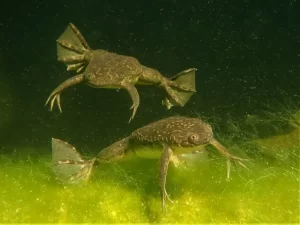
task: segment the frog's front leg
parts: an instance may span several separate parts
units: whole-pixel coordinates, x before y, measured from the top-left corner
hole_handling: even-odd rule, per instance
[[[130,84],[122,84],[122,87],[126,89],[130,95],[131,98],[133,103],[132,102],[132,107],[131,105],[130,109],[134,109],[133,110],[132,114],[129,120],[129,122],[133,119],[136,113],[137,109],[139,106],[140,100],[138,92],[134,85]]]
[[[165,213],[166,207],[165,203],[166,199],[166,198],[171,202],[172,202],[167,193],[165,188],[166,184],[166,180],[168,168],[169,163],[173,154],[173,152],[171,148],[165,143],[163,143],[163,152],[160,159],[159,164],[159,181],[161,198],[162,204],[162,208]]]
[[[50,111],[52,111],[55,102],[55,100],[60,111],[61,113],[62,111],[60,103],[60,93],[65,89],[76,84],[81,83],[84,79],[84,74],[79,74],[67,80],[62,83],[56,88],[54,90],[50,95],[47,100],[45,104],[46,105],[48,104],[51,99],[50,107]]]
[[[248,159],[244,159],[239,157],[237,157],[229,153],[227,149],[219,142],[215,139],[212,139],[210,142],[210,144],[214,146],[219,152],[221,154],[226,157],[227,161],[227,178],[229,181],[230,175],[230,161],[232,161],[239,164],[245,168],[248,169],[242,162],[243,161],[249,161]]]

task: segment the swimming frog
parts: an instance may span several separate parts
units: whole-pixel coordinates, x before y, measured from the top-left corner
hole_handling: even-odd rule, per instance
[[[58,139],[52,138],[52,169],[61,181],[67,183],[78,183],[88,180],[95,162],[104,163],[127,159],[132,157],[153,158],[159,159],[159,184],[163,211],[165,207],[166,198],[171,201],[166,191],[166,180],[169,162],[176,162],[178,156],[182,154],[195,153],[201,150],[203,146],[210,144],[214,146],[222,155],[226,157],[228,163],[232,160],[244,166],[245,166],[241,161],[246,160],[241,158],[234,156],[227,151],[225,147],[214,138],[211,126],[198,118],[191,118],[180,116],[175,116],[160,120],[140,128],[132,132],[129,136],[124,138],[101,150],[97,156],[89,160],[83,159],[73,146]],[[150,148],[137,148],[140,144],[145,145],[149,145]],[[229,179],[229,165],[227,168],[227,175]],[[153,144],[158,144],[153,149]]]
[[[57,51],[58,61],[65,63],[67,66],[67,71],[76,71],[78,74],[66,80],[53,90],[47,100],[45,105],[49,104],[52,111],[55,101],[61,113],[60,95],[62,91],[71,86],[81,83],[85,83],[92,87],[99,88],[125,89],[129,94],[133,103],[131,107],[133,111],[131,116],[129,122],[133,119],[140,103],[140,99],[135,84],[148,85],[156,85],[161,87],[166,91],[167,96],[162,102],[168,109],[174,106],[179,106],[183,107],[189,100],[192,95],[196,92],[195,83],[195,68],[186,69],[169,79],[165,77],[157,70],[141,65],[139,61],[135,58],[130,56],[121,55],[107,51],[103,49],[92,50],[79,30],[71,22],[57,41]]]

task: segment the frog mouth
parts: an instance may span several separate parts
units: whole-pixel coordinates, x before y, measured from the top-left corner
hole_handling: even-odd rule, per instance
[[[180,145],[176,146],[171,146],[171,148],[174,152],[175,155],[183,154],[187,154],[191,153],[192,154],[196,154],[200,153],[204,150],[204,146],[208,144],[202,144],[200,145],[194,145],[186,146],[184,147]]]
[[[101,86],[96,84],[90,83],[92,82],[87,81],[87,84],[91,87],[101,89],[99,88],[112,89],[116,89],[118,91],[123,88],[122,86],[118,85],[109,85]]]

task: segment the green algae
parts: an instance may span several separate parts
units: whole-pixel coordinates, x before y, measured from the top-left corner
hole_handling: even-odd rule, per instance
[[[250,159],[245,164],[249,169],[232,165],[231,177],[229,181],[226,180],[226,160],[213,148],[209,146],[204,154],[184,157],[184,163],[177,167],[171,164],[169,168],[166,188],[174,203],[167,202],[167,212],[162,214],[157,175],[157,160],[150,160],[137,158],[127,161],[95,166],[90,181],[84,184],[76,186],[64,186],[56,180],[50,168],[51,154],[50,146],[46,149],[35,149],[31,147],[21,147],[9,154],[0,154],[0,223],[228,223],[300,223],[299,201],[300,167],[299,163],[300,143],[300,129],[297,125],[286,131],[260,138],[258,129],[251,117],[252,123],[233,120],[228,120],[223,124],[219,121],[212,121],[217,137],[234,155]],[[274,118],[266,123],[273,126]],[[38,152],[48,153],[42,155]]]
[[[278,164],[261,159],[252,159],[247,165],[249,170],[239,167],[232,167],[231,179],[226,182],[226,166],[225,159],[220,156],[210,153],[208,161],[203,160],[196,164],[177,168],[170,166],[168,177],[167,189],[174,203],[168,202],[166,214],[162,215],[157,178],[157,160],[134,159],[130,161],[99,166],[95,169],[90,182],[77,186],[64,187],[56,181],[49,167],[50,153],[39,158],[31,159],[25,156],[27,152],[22,152],[21,158],[26,160],[12,160],[9,155],[2,155],[0,161],[1,168],[0,213],[0,223],[133,223],[271,223],[299,222],[299,164],[291,166],[287,163],[283,164]]]

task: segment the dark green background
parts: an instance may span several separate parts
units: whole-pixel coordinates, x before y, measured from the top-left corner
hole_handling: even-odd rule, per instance
[[[97,1],[93,0],[44,1],[33,0],[29,1],[5,1],[0,10],[0,57],[2,70],[6,72],[0,74],[0,81],[10,86],[14,96],[8,104],[13,104],[15,113],[13,123],[0,135],[1,146],[16,144],[49,146],[51,137],[57,137],[69,141],[77,146],[87,149],[93,146],[101,148],[115,140],[124,136],[136,128],[163,117],[177,114],[186,115],[193,115],[197,112],[206,117],[217,116],[221,118],[229,114],[239,117],[249,114],[259,114],[262,110],[285,111],[287,106],[293,109],[299,109],[300,83],[300,43],[300,13],[299,1],[293,0],[276,1],[272,0],[192,1],[171,0],[125,1]],[[59,84],[71,76],[64,65],[56,60],[56,40],[70,22],[75,23],[93,49],[101,48],[121,54],[134,56],[143,64],[157,69],[167,76],[171,76],[184,69],[192,67],[197,67],[197,93],[184,108],[174,108],[168,112],[160,105],[164,93],[157,87],[138,87],[141,99],[141,103],[135,119],[128,125],[131,101],[126,91],[95,89],[81,85],[66,90],[61,94],[63,113],[59,114],[57,108],[51,113],[44,104],[51,91]]]

